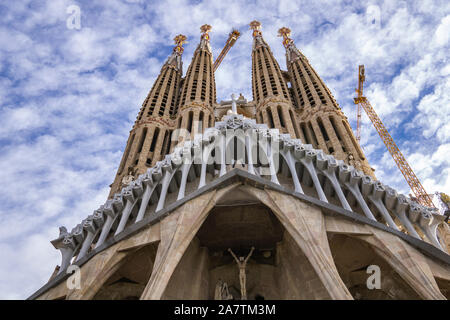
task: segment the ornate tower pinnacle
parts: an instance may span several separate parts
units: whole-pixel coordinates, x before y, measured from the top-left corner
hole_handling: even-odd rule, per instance
[[[289,44],[294,40],[290,39],[291,30],[290,29],[286,27],[283,27],[278,30],[278,36],[283,37],[283,45],[287,48]]]
[[[296,123],[293,107],[289,94],[287,83],[276,60],[273,55],[268,44],[264,41],[261,31],[261,23],[255,20],[250,23],[250,27],[253,31],[253,36],[254,40],[252,54],[252,84],[253,98],[256,103],[256,118],[259,123],[265,123],[271,128],[277,128],[284,133],[289,133],[292,137],[296,137],[300,138],[299,129]]]
[[[182,45],[187,42],[187,37],[184,35],[183,34],[179,34],[173,39],[176,45],[177,46],[173,49],[176,51],[181,53],[184,51],[184,47],[183,49]]]
[[[138,175],[144,172],[158,161],[162,159],[165,154],[169,153],[171,145],[170,141],[175,122],[174,119],[178,112],[178,98],[181,84],[182,66],[182,54],[184,50],[182,46],[186,41],[187,36],[180,34],[173,39],[176,45],[173,49],[171,54],[162,67],[161,71],[146,98],[142,106],[135,123],[130,133],[125,150],[114,181],[111,186],[110,197],[116,192],[126,185]]]
[[[261,28],[261,23],[259,21],[255,20],[253,20],[249,25],[252,30],[254,31],[253,34],[254,38],[257,35],[261,35],[263,34],[259,31]]]
[[[212,31],[212,29],[211,25],[207,24],[205,24],[201,26],[200,29],[202,33],[201,39],[206,38],[208,40],[209,40],[209,36],[208,34],[211,29]]]
[[[216,100],[216,91],[212,55],[212,51],[209,42],[210,37],[209,33],[212,28],[209,24],[205,24],[200,27],[201,35],[200,42],[194,53],[191,64],[189,66],[184,81],[179,102],[180,112],[177,119],[177,128],[185,130],[192,139],[196,133],[202,133],[205,128],[213,125],[214,121],[214,116],[213,107]],[[177,137],[179,141],[183,140],[190,137]],[[173,141],[173,145],[177,142]]]
[[[286,49],[286,63],[292,87],[292,96],[296,106],[297,116],[301,132],[302,140],[308,144],[312,144],[314,148],[319,148],[341,160],[374,177],[373,170],[369,165],[359,144],[357,143],[349,124],[347,118],[342,112],[339,106],[330,91],[311,65],[307,59],[296,47],[293,40],[290,37],[291,30],[286,27],[281,27],[278,32],[279,36],[283,38],[283,44]]]
[[[254,39],[253,46],[253,51],[261,46],[269,47],[267,43],[265,41],[262,36],[262,32],[260,31],[262,27],[260,22],[256,20],[253,20],[249,25],[250,27],[253,31],[252,35]]]
[[[290,38],[291,32],[290,28],[285,27],[283,27],[278,30],[278,35],[279,37],[283,37],[283,41],[282,42],[284,46],[286,49],[287,60],[292,63],[292,60],[300,59],[301,58],[307,60],[307,59],[296,47],[293,40]]]
[[[208,50],[211,54],[213,52],[212,51],[209,42],[210,39],[209,32],[212,28],[210,25],[206,24],[205,24],[200,27],[201,33],[201,41],[199,47],[204,50]],[[212,55],[211,55],[211,59],[212,59]]]
[[[185,35],[179,34],[173,39],[176,45],[173,49],[172,53],[167,60],[165,64],[166,65],[171,66],[177,70],[181,71],[182,67],[182,63],[181,58],[182,54],[184,51],[183,45],[186,41],[187,37]]]

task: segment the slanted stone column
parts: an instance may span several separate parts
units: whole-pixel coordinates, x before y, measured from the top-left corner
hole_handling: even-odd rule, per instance
[[[175,269],[192,240],[203,223],[206,219],[209,212],[214,206],[217,199],[231,188],[235,188],[235,184],[220,190],[215,190],[202,195],[186,203],[160,222],[161,241],[157,253],[152,274],[141,296],[141,300],[157,300],[161,298]]]
[[[353,300],[352,296],[341,279],[334,264],[327,238],[323,214],[320,210],[312,206],[308,205],[297,199],[269,189],[262,191],[258,189],[245,187],[245,190],[259,199],[271,209],[301,249],[309,261],[329,293],[331,299],[346,300]]]
[[[422,254],[401,239],[392,234],[368,226],[374,234],[374,237],[361,237],[361,239],[366,241],[373,245],[374,250],[411,286],[414,291],[424,299],[435,300],[441,300],[445,299],[439,289],[428,264]]]

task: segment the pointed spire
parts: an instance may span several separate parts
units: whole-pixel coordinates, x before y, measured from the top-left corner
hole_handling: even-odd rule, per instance
[[[267,43],[264,40],[262,36],[261,28],[261,24],[259,21],[255,20],[251,22],[250,23],[249,25],[253,32],[252,34],[254,39],[253,46],[253,50],[257,49],[259,47],[263,46],[268,47]]]
[[[167,60],[165,64],[166,65],[171,66],[176,69],[176,70],[181,71],[182,65],[182,61],[181,57],[184,50],[183,45],[186,41],[187,37],[185,35],[179,34],[173,39],[176,45],[173,50],[172,53]]]
[[[278,35],[279,37],[283,37],[283,44],[286,49],[286,53],[288,62],[291,62],[301,58],[306,60],[306,58],[296,47],[293,40],[290,38],[291,32],[290,28],[285,27],[283,27],[278,30]]]
[[[212,29],[211,25],[205,24],[200,27],[201,33],[201,39],[199,47],[202,50],[206,50],[212,53],[212,52],[209,41],[210,39],[209,35],[209,31]]]

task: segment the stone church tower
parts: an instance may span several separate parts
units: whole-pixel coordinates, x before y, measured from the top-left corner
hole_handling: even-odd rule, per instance
[[[306,58],[296,47],[286,26],[278,31],[286,51],[287,72],[281,69],[263,35],[258,20],[249,23],[253,33],[252,60],[252,102],[241,96],[217,103],[209,25],[201,26],[201,38],[185,76],[182,72],[183,34],[175,38],[176,44],[143,104],[132,129],[108,199],[100,207],[69,231],[61,226],[59,236],[50,243],[61,252],[61,262],[47,283],[29,299],[215,299],[224,300],[285,299],[444,299],[450,298],[450,262],[447,227],[444,217],[377,180],[345,117],[330,91]],[[367,281],[372,274],[375,282]]]

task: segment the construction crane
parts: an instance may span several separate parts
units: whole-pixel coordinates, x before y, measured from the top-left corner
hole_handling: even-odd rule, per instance
[[[217,58],[214,62],[213,68],[215,72],[219,66],[230,49],[234,44],[239,37],[241,32],[237,31],[239,30],[233,29],[229,35],[229,36],[225,45],[221,52]]]
[[[360,99],[362,96],[363,89],[363,85],[365,80],[365,70],[363,65],[359,65],[359,74],[358,78],[359,78],[358,84],[358,88],[356,90],[358,97],[354,99]],[[362,108],[360,103],[356,103],[356,100],[355,102],[357,105],[357,124],[356,137],[358,144],[360,144],[361,132],[361,120]]]
[[[423,205],[430,207],[435,207],[430,196],[426,192],[424,188],[395,143],[393,139],[369,102],[366,97],[363,96],[363,84],[365,80],[364,64],[359,66],[358,87],[356,90],[357,96],[354,100],[354,104],[358,105],[357,124],[357,128],[356,132],[357,138],[360,138],[361,112],[361,108],[363,108],[383,141],[387,148],[403,175],[408,184],[420,203]]]

